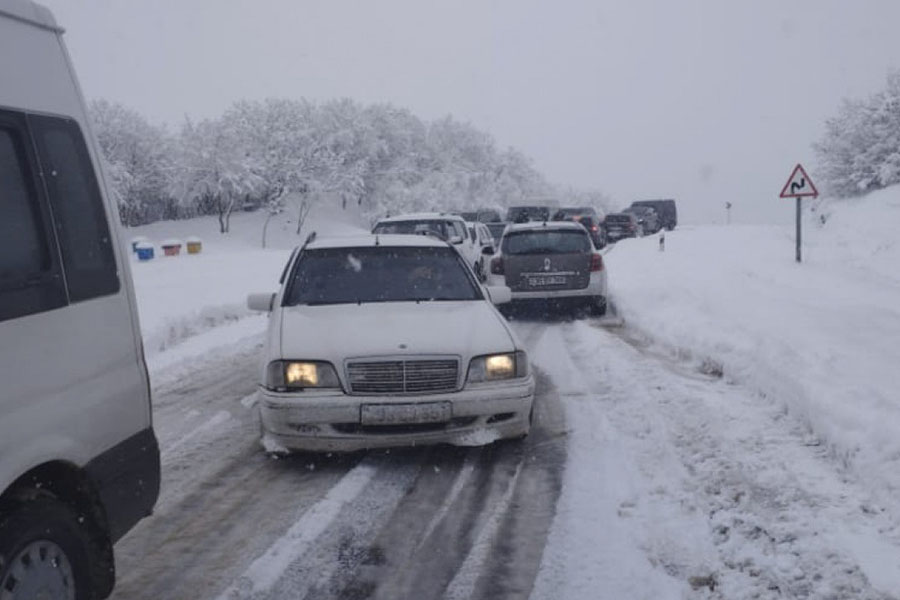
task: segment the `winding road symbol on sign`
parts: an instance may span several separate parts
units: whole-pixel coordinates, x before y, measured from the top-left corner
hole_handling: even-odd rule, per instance
[[[810,197],[814,198],[818,197],[818,191],[810,178],[801,165],[797,164],[787,182],[783,188],[780,195],[781,198],[797,198]]]

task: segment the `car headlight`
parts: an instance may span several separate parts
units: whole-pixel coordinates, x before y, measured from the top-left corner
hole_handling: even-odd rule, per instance
[[[313,361],[293,361],[277,360],[269,363],[267,369],[266,388],[276,391],[287,391],[300,390],[308,388],[340,388],[340,383],[334,368],[330,363]]]
[[[476,357],[471,360],[468,372],[467,383],[474,383],[526,377],[528,373],[528,362],[526,353],[521,351],[511,353],[495,354]]]

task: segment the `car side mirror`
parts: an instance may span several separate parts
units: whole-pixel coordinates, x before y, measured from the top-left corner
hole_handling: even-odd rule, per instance
[[[487,256],[492,255],[496,252],[494,246],[490,245],[485,245],[487,246],[483,246],[481,253]]]
[[[508,303],[512,301],[512,293],[510,288],[506,286],[485,286],[489,298],[493,304],[498,305]]]
[[[463,242],[463,238],[461,236],[455,235],[454,236],[450,236],[450,237],[448,241],[452,244],[457,245],[462,243]]]
[[[271,312],[273,307],[276,294],[272,293],[256,293],[248,295],[247,300],[247,305],[250,310],[262,312]]]

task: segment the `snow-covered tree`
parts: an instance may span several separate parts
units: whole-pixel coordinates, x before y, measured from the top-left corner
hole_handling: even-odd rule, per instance
[[[188,119],[182,128],[177,157],[179,166],[177,176],[171,180],[171,193],[183,203],[195,203],[202,207],[200,212],[214,212],[218,216],[221,234],[230,230],[230,216],[237,202],[252,195],[260,189],[261,179],[258,173],[258,157],[250,152],[237,134],[234,122],[224,119],[214,121],[205,120],[195,124]]]
[[[900,182],[900,71],[889,73],[885,89],[863,100],[845,100],[841,105],[836,116],[826,121],[824,137],[814,145],[827,191],[835,196],[850,197]]]
[[[221,232],[228,232],[230,213],[238,203],[265,207],[271,215],[286,210],[296,214],[298,235],[306,217],[317,203],[357,204],[369,217],[418,210],[498,208],[551,194],[552,189],[526,157],[513,149],[499,150],[491,135],[450,117],[426,123],[407,110],[387,104],[364,105],[347,99],[319,103],[288,99],[236,102],[220,117],[194,123],[188,119],[174,137],[150,125],[134,112],[102,101],[96,105],[103,147],[118,197],[130,224],[161,218],[173,218],[204,214],[218,214]]]
[[[92,102],[89,108],[98,142],[106,162],[112,192],[119,206],[120,214],[124,224],[132,226],[167,218],[174,218],[172,201],[168,194],[168,181],[173,167],[172,160],[173,140],[164,128],[152,125],[137,112],[116,103],[100,100]]]

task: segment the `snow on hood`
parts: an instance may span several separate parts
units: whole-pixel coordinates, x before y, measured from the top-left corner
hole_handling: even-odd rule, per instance
[[[338,366],[347,358],[393,355],[451,354],[462,356],[463,361],[481,354],[516,350],[514,340],[502,319],[487,301],[460,301],[456,302],[399,302],[283,307],[281,349],[283,358],[327,360]]]

